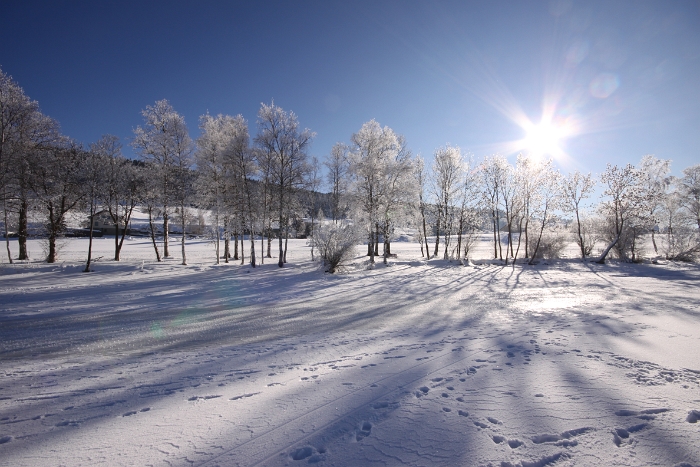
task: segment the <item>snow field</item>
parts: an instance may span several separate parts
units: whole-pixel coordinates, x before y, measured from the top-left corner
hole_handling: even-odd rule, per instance
[[[0,466],[69,465],[194,465],[198,466],[305,465],[445,465],[518,467],[623,465],[700,466],[700,268],[693,265],[584,264],[570,259],[544,265],[505,267],[487,262],[469,267],[440,260],[423,261],[416,243],[392,243],[397,260],[363,271],[363,256],[343,275],[324,275],[310,259],[305,241],[290,241],[290,265],[278,270],[275,257],[259,269],[233,264],[214,266],[211,244],[204,241],[187,243],[190,266],[180,266],[177,257],[158,264],[146,239],[129,239],[120,264],[109,260],[113,238],[96,241],[98,261],[92,274],[80,273],[86,239],[70,239],[61,253],[66,263],[2,265],[0,274]],[[32,257],[39,257],[40,244],[32,242]],[[488,258],[488,241],[476,250]]]

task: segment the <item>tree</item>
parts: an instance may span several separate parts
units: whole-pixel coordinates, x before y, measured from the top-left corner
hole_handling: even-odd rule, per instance
[[[0,183],[3,206],[3,211],[6,245],[9,262],[13,263],[9,240],[9,226],[8,203],[16,199],[17,195],[14,184],[15,171],[13,167],[20,163],[23,154],[26,147],[27,125],[35,121],[35,116],[39,111],[37,102],[29,99],[17,83],[0,69]],[[20,254],[20,259],[26,259],[26,249],[24,255]]]
[[[233,199],[235,207],[245,206],[246,216],[251,222],[251,233],[253,228],[252,202],[249,181],[254,170],[254,166],[250,150],[247,123],[240,114],[235,117],[220,115],[213,117],[207,114],[199,118],[202,134],[198,140],[197,163],[200,193],[206,206],[214,210],[215,232],[216,262],[220,263],[220,232],[221,218],[225,215],[227,199]],[[254,245],[251,237],[251,251],[254,252]],[[252,254],[252,263],[255,267],[255,255]],[[228,261],[228,251],[225,251],[225,260]],[[226,227],[224,234],[229,235]]]
[[[681,202],[687,215],[695,222],[700,232],[700,164],[683,169],[683,176],[679,181],[679,194],[681,197]]]
[[[576,242],[580,249],[582,258],[585,259],[590,253],[589,248],[587,248],[588,242],[586,242],[584,236],[585,232],[581,217],[582,201],[590,196],[593,192],[596,186],[596,182],[590,173],[585,175],[580,173],[577,169],[577,171],[570,173],[566,177],[562,178],[562,205],[565,211],[575,214],[577,227]]]
[[[84,187],[89,215],[89,236],[88,251],[86,265],[83,272],[90,272],[92,257],[92,251],[94,227],[94,218],[101,201],[100,196],[100,191],[105,183],[104,159],[92,146],[90,151],[85,154],[85,158],[80,167],[80,184]]]
[[[502,155],[494,155],[485,158],[480,168],[480,172],[482,175],[482,197],[491,214],[491,220],[493,229],[494,249],[494,259],[498,258],[502,259],[502,250],[499,236],[500,226],[500,215],[499,211],[501,186],[504,182],[505,172],[508,165],[507,161]]]
[[[302,187],[308,170],[307,153],[315,134],[308,129],[300,130],[297,116],[292,112],[287,112],[273,103],[269,105],[263,103],[258,113],[258,134],[254,140],[262,152],[271,157],[270,179],[276,193],[280,234],[279,239],[279,255],[278,266],[283,267],[286,260],[287,242],[289,234],[289,223],[291,215],[292,198],[296,189]]]
[[[427,187],[429,177],[422,157],[418,156],[414,165],[414,177],[417,183],[418,197],[418,207],[421,218],[420,221],[421,225],[419,228],[420,236],[425,245],[425,255],[428,260],[430,259],[430,255],[426,223],[426,216],[429,206],[427,199]],[[423,252],[423,243],[421,243],[421,249]]]
[[[561,176],[558,171],[554,170],[551,159],[543,163],[541,170],[541,174],[534,198],[535,203],[532,207],[533,216],[539,220],[539,229],[535,246],[528,264],[532,265],[535,261],[541,244],[545,227],[551,223],[554,216],[554,211],[560,208]]]
[[[475,241],[478,228],[477,224],[478,220],[477,205],[479,198],[479,175],[477,170],[474,166],[471,157],[465,161],[461,186],[458,231],[457,256],[459,258],[463,250],[464,252],[464,258],[468,261],[471,248]]]
[[[42,153],[42,157],[36,157],[32,159],[30,169],[33,175],[31,179],[31,187],[46,215],[46,229],[48,237],[48,244],[46,261],[51,264],[57,261],[57,240],[65,229],[66,214],[80,203],[86,192],[81,185],[80,168],[85,160],[85,151],[80,145],[72,141],[65,141]]]
[[[350,197],[364,216],[363,222],[366,228],[368,236],[368,253],[370,257],[370,264],[374,264],[377,251],[379,225],[382,219],[382,204],[385,200],[386,191],[388,187],[385,181],[391,178],[389,174],[392,170],[392,161],[396,159],[400,149],[399,137],[388,127],[382,127],[375,119],[365,123],[358,132],[352,135],[352,149],[350,155],[350,167],[349,172],[351,176]]]
[[[643,220],[649,211],[649,196],[645,189],[645,175],[629,163],[623,168],[608,164],[606,170],[601,176],[601,181],[605,188],[603,195],[607,198],[600,205],[600,210],[608,221],[611,235],[609,244],[598,259],[597,263],[604,264],[606,258],[612,248],[616,246],[629,227],[637,221]],[[625,250],[620,250],[624,256]]]
[[[164,247],[164,257],[170,257],[168,240],[171,203],[176,202],[183,206],[189,193],[183,191],[186,187],[187,172],[191,164],[192,143],[183,117],[176,112],[167,100],[161,100],[156,102],[154,106],[148,106],[141,112],[144,119],[144,127],[139,126],[134,131],[135,136],[131,145],[144,162],[149,162],[156,172],[160,205],[162,206]],[[185,251],[185,236],[184,225],[186,216],[183,208],[181,219],[183,224],[182,240],[183,264],[186,264]]]
[[[336,143],[332,148],[329,157],[324,163],[327,169],[327,182],[331,189],[332,202],[331,209],[331,218],[337,224],[339,219],[344,217],[346,209],[341,206],[342,199],[347,190],[347,180],[349,165],[348,153],[350,148],[344,143]]]
[[[652,155],[646,155],[641,159],[639,170],[647,176],[644,177],[645,189],[649,196],[649,211],[648,216],[651,221],[650,226],[651,238],[655,253],[659,253],[655,237],[655,231],[656,227],[655,222],[659,213],[662,208],[671,180],[669,176],[670,170],[670,160],[659,159]]]
[[[448,252],[455,216],[454,203],[459,194],[464,174],[464,162],[460,148],[448,146],[437,148],[434,154],[432,189],[438,212],[438,229],[434,254],[437,255],[440,235],[439,226],[442,225],[444,230],[444,239],[445,245],[443,258],[448,260]]]
[[[141,200],[143,189],[143,170],[137,169],[133,162],[126,159],[121,152],[122,146],[118,137],[111,135],[103,135],[98,141],[90,146],[90,152],[98,155],[103,165],[103,179],[100,183],[99,198],[106,209],[115,227],[115,247],[114,260],[119,261],[129,223],[134,210]]]

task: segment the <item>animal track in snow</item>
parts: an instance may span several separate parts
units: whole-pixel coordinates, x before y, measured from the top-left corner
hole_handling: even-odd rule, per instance
[[[561,459],[568,459],[570,456],[566,453],[560,452],[552,455],[546,456],[532,462],[524,460],[515,464],[510,463],[505,461],[501,463],[501,467],[544,467],[553,464],[557,462]]]
[[[364,438],[370,435],[372,427],[371,423],[367,421],[366,421],[364,422],[363,422],[360,429],[356,434],[356,441],[360,441]]]
[[[691,410],[688,414],[686,421],[690,423],[697,423],[700,418],[700,410]]]
[[[551,442],[555,442],[563,440],[568,440],[571,438],[590,431],[595,429],[591,427],[584,427],[566,431],[559,434],[543,434],[532,437],[531,439],[535,444],[539,444]]]
[[[248,398],[254,396],[258,394],[260,394],[260,392],[255,392],[257,393],[249,393],[233,397],[228,400],[233,401],[239,400],[244,398]]]
[[[220,395],[209,395],[205,396],[193,396],[187,399],[189,401],[208,400],[218,398],[222,396]]]

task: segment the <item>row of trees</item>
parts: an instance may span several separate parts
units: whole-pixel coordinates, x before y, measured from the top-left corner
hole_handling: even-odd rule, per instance
[[[490,156],[478,162],[451,145],[436,149],[431,165],[411,153],[404,137],[372,119],[351,136],[349,143],[337,143],[322,163],[308,154],[315,133],[301,128],[296,115],[273,104],[262,104],[257,117],[257,133],[251,141],[247,122],[242,116],[204,115],[199,119],[200,137],[193,141],[182,116],[164,99],[142,111],[143,124],[135,129],[131,144],[139,159],[135,161],[124,158],[118,137],[107,135],[86,148],[60,134],[58,123],[41,113],[37,103],[28,98],[11,78],[0,71],[0,178],[6,239],[11,225],[19,239],[19,259],[28,259],[26,246],[30,211],[42,212],[47,240],[47,262],[57,260],[56,239],[65,231],[67,214],[73,209],[88,213],[107,212],[116,229],[114,258],[118,262],[129,222],[138,205],[148,214],[150,236],[157,261],[170,256],[170,234],[174,221],[180,234],[182,264],[186,264],[186,231],[194,208],[210,210],[216,261],[234,259],[246,263],[244,237],[249,238],[249,261],[252,267],[270,257],[273,238],[278,240],[278,266],[286,264],[287,243],[294,219],[310,217],[313,242],[325,259],[333,245],[348,253],[348,243],[366,241],[370,264],[380,255],[385,262],[392,256],[390,242],[398,226],[415,228],[424,257],[468,259],[477,233],[486,229],[493,233],[493,256],[508,263],[521,256],[531,260],[551,253],[557,241],[552,229],[565,217],[573,219],[573,235],[583,258],[590,256],[597,240],[608,242],[599,259],[602,263],[611,251],[625,260],[639,258],[640,236],[650,234],[656,250],[659,242],[668,258],[691,259],[697,255],[700,224],[700,166],[688,167],[681,178],[670,177],[670,162],[646,155],[638,167],[609,166],[599,180],[576,171],[563,177],[549,160],[519,155],[514,165],[501,155]],[[330,191],[329,222],[317,225],[319,191],[324,182]],[[599,182],[604,190],[603,200],[595,207],[589,202]],[[255,238],[260,238],[260,252],[256,254]],[[6,241],[8,256],[12,260],[10,241]],[[91,246],[86,269],[90,268]]]

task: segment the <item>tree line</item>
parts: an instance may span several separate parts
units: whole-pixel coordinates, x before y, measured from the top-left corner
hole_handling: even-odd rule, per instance
[[[288,240],[297,220],[310,217],[311,246],[332,272],[358,243],[366,243],[369,263],[392,257],[391,242],[398,228],[409,227],[416,231],[423,257],[468,260],[478,233],[488,231],[493,238],[493,257],[507,263],[556,255],[565,240],[574,239],[583,259],[592,256],[597,242],[606,242],[596,260],[602,263],[611,254],[633,262],[640,257],[642,239],[649,235],[656,253],[670,259],[695,260],[700,252],[700,164],[684,169],[682,178],[670,176],[670,161],[646,155],[637,167],[609,165],[599,178],[576,171],[563,176],[550,160],[521,154],[513,164],[499,154],[478,161],[450,144],[436,149],[431,165],[409,150],[405,137],[371,119],[344,143],[337,143],[321,162],[309,153],[315,133],[300,126],[297,116],[272,103],[261,105],[256,119],[257,133],[251,138],[247,121],[240,115],[202,115],[199,120],[200,135],[192,140],[184,119],[165,99],[145,108],[130,143],[138,159],[126,159],[118,137],[109,134],[86,146],[61,134],[58,122],[42,114],[37,103],[26,96],[17,83],[0,70],[0,181],[7,254],[10,259],[28,260],[29,214],[42,216],[46,240],[46,262],[57,262],[57,239],[66,232],[66,217],[72,210],[94,215],[99,211],[107,213],[115,227],[114,260],[119,261],[129,223],[137,206],[148,214],[148,232],[157,262],[171,256],[170,232],[178,231],[182,262],[187,265],[186,232],[196,207],[210,211],[216,262],[236,260],[255,266],[270,257],[276,239],[278,267],[286,263]],[[328,189],[326,212],[318,212],[321,187]],[[11,231],[18,237],[18,253],[13,255],[9,239]],[[90,268],[93,225],[90,221],[87,272]],[[600,186],[604,194],[596,205],[591,198]],[[565,232],[561,227],[563,219],[571,219]]]

